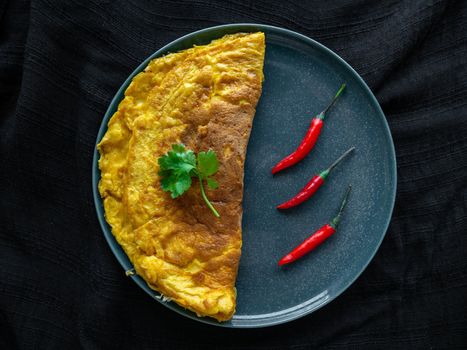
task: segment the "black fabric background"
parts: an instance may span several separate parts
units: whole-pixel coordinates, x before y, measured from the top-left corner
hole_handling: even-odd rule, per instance
[[[306,349],[317,347],[332,349],[364,348],[450,349],[467,347],[467,167],[467,1],[395,1],[350,0],[294,1],[119,1],[79,1],[34,0],[0,2],[0,132],[1,142],[0,185],[0,348],[5,349],[212,349]],[[386,114],[395,142],[398,165],[398,191],[394,215],[387,235],[377,255],[363,274],[344,294],[317,312],[289,324],[266,329],[246,330],[221,329],[200,324],[180,316],[153,301],[127,278],[105,242],[97,221],[91,193],[91,161],[95,138],[105,110],[119,86],[138,64],[160,47],[180,36],[205,27],[232,22],[257,22],[289,28],[314,38],[338,53],[359,72],[376,95]]]

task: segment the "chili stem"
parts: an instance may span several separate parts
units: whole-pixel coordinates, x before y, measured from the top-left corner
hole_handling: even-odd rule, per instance
[[[346,86],[345,82],[344,84],[342,84],[340,88],[332,100],[329,104],[321,114],[323,117],[324,119],[324,116],[327,112],[333,105],[336,101],[337,99],[341,94],[345,88]]]
[[[349,154],[354,150],[355,150],[355,147],[352,147],[343,154],[335,161],[332,163],[326,171],[329,172],[330,172]]]
[[[203,198],[207,205],[211,210],[216,217],[219,218],[220,216],[220,215],[211,203],[207,197],[204,190],[203,181],[201,177],[201,176],[198,175],[200,186],[201,193]]]
[[[334,219],[330,222],[330,226],[332,226],[335,230],[339,224],[341,217],[342,214],[348,202],[348,198],[351,191],[352,187],[353,186],[349,185],[347,190],[344,196],[339,210],[338,213]]]

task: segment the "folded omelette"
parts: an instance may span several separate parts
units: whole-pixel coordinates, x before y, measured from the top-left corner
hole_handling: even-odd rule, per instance
[[[241,229],[244,161],[253,118],[262,87],[265,40],[263,33],[241,33],[222,37],[204,46],[198,46],[152,60],[145,69],[132,80],[119,107],[108,123],[108,130],[99,144],[101,177],[99,188],[104,203],[105,215],[115,237],[134,265],[135,270],[153,289],[200,316],[209,316],[221,321],[230,319],[235,312],[236,300],[235,285],[242,245]],[[195,152],[214,149],[221,165],[215,177],[220,186],[217,190],[207,190],[208,196],[222,217],[216,219],[201,198],[199,186],[193,186],[182,196],[174,200],[161,187],[157,159],[167,152],[174,143],[182,143]]]

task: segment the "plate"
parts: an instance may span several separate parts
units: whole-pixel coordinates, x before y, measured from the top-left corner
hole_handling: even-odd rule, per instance
[[[243,232],[243,248],[236,287],[238,296],[236,313],[231,321],[222,323],[206,318],[201,318],[171,302],[165,302],[137,275],[130,276],[144,291],[167,307],[194,320],[218,326],[240,328],[265,327],[290,321],[311,313],[333,300],[348,288],[364,270],[375,254],[383,239],[391,218],[396,192],[396,166],[394,146],[385,117],[375,97],[360,76],[342,59],[330,50],[308,37],[286,29],[256,24],[231,24],[204,29],[184,36],[163,47],[145,60],[126,80],[113,99],[103,119],[97,138],[97,144],[106,132],[108,121],[116,110],[132,78],[144,69],[150,59],[205,43],[229,33],[263,31],[266,36],[266,50],[263,92],[258,105],[246,156],[245,173]],[[281,158],[294,150],[306,131],[313,116],[323,109],[343,82],[347,84],[346,90],[328,114],[320,138],[312,151],[301,163],[273,177],[270,170]],[[280,268],[276,265],[280,258],[335,215],[346,188],[350,184],[354,187],[338,231],[327,242],[294,264]],[[279,212],[274,207],[298,192],[312,176],[328,165],[352,145],[357,151],[335,169],[324,186],[311,200],[287,212]],[[98,218],[107,242],[125,271],[133,266],[114,238],[106,221],[97,186],[100,178],[97,149],[93,161],[93,192]]]

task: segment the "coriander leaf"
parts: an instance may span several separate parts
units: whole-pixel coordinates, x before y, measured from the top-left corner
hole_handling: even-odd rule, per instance
[[[172,147],[173,151],[179,153],[184,153],[186,150],[184,144],[173,144]]]
[[[191,187],[192,181],[191,176],[185,172],[180,173],[173,173],[166,177],[162,177],[161,184],[163,190],[171,193],[171,197],[176,198],[182,195],[186,191]]]
[[[159,169],[159,174],[161,177],[161,186],[164,191],[170,192],[172,198],[177,198],[187,191],[192,186],[192,177],[197,177],[199,181],[201,196],[216,217],[221,217],[207,197],[204,188],[203,181],[205,178],[210,189],[218,188],[218,184],[215,180],[208,177],[216,173],[219,167],[219,163],[216,155],[214,151],[210,150],[206,152],[200,152],[197,158],[193,150],[187,150],[183,144],[173,144],[172,149],[158,159]]]
[[[159,158],[158,161],[161,171],[169,170],[182,171],[188,172],[196,168],[196,157],[193,151],[190,150],[186,151],[183,144],[174,144],[171,151],[170,151],[165,155]]]
[[[178,176],[177,181],[175,184],[176,193],[180,195],[182,194],[189,189],[192,183],[192,181],[191,176],[187,173],[180,173]]]
[[[219,186],[216,180],[215,180],[211,178],[207,178],[207,183],[209,188],[212,189],[217,189]]]
[[[185,149],[184,145],[180,144],[174,144],[169,152],[158,159],[158,162],[160,169],[158,174],[162,177],[161,184],[163,190],[171,193],[172,198],[175,198],[181,195],[190,188],[192,182],[191,178],[192,174],[191,173],[196,171],[196,157],[193,151]]]
[[[211,150],[210,150],[206,152],[199,152],[197,159],[198,162],[197,167],[198,165],[198,170],[200,173],[202,177],[207,177],[212,175],[216,173],[219,167],[219,163],[215,152]]]

